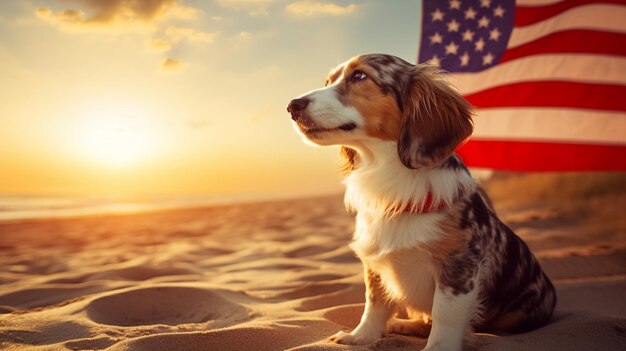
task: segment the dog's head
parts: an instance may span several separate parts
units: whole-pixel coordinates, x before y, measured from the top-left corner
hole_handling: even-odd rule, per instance
[[[363,145],[380,140],[397,142],[398,155],[402,163],[409,168],[432,167],[438,165],[454,152],[455,148],[472,133],[472,109],[469,103],[446,82],[437,68],[429,65],[414,65],[394,56],[378,54],[358,56],[338,66],[327,77],[325,87],[307,93],[291,101],[287,109],[299,131],[310,141],[319,145],[340,145],[344,146]]]

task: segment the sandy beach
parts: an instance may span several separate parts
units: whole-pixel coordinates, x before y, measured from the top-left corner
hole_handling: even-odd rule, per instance
[[[409,336],[391,335],[369,345],[354,347],[332,344],[325,339],[341,329],[348,330],[357,325],[364,302],[361,264],[348,247],[354,220],[343,208],[341,194],[326,197],[199,208],[140,214],[65,219],[27,220],[0,223],[0,348],[7,350],[322,350],[420,350],[427,340]],[[494,177],[488,185],[500,216],[528,243],[557,287],[559,303],[552,323],[542,329],[519,335],[475,334],[468,350],[626,350],[626,251],[625,196],[623,186],[608,190],[596,189],[590,194],[568,194],[566,187],[553,194],[535,194],[527,189],[538,181],[532,178],[516,179]]]

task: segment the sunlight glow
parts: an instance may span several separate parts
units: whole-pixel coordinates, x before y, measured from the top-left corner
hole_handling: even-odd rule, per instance
[[[82,155],[92,161],[104,166],[113,167],[125,167],[142,161],[154,154],[158,142],[154,128],[150,124],[146,109],[129,103],[108,103],[98,107],[95,111],[86,113],[81,117],[81,121],[76,130],[76,141],[75,146]]]

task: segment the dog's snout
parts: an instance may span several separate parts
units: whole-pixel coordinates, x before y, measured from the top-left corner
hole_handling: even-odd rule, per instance
[[[294,113],[299,112],[305,109],[306,108],[310,101],[308,98],[296,98],[298,99],[294,99],[288,104],[287,109],[288,112],[293,114]]]

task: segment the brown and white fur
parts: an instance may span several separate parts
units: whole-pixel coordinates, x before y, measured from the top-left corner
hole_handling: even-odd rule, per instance
[[[469,331],[520,332],[537,328],[549,322],[556,302],[555,289],[524,242],[499,220],[485,194],[478,186],[453,150],[472,133],[472,109],[468,102],[449,86],[435,67],[427,65],[414,65],[394,56],[375,54],[356,57],[340,65],[329,74],[324,88],[314,90],[291,101],[288,107],[297,128],[306,139],[317,145],[340,145],[347,162],[345,203],[348,208],[356,211],[356,228],[351,246],[363,263],[366,286],[366,305],[359,325],[349,333],[339,332],[330,339],[341,344],[369,344],[387,333],[402,333],[429,336],[425,350],[461,350],[463,341]],[[432,199],[433,211],[422,210],[428,196]]]

